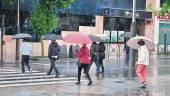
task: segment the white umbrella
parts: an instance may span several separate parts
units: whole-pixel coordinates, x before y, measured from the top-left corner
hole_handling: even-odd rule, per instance
[[[29,38],[33,37],[29,34],[25,33],[17,33],[19,34],[15,34],[13,37],[13,39],[21,39],[25,38]]]
[[[134,49],[138,49],[140,45],[139,46],[138,41],[140,41],[142,39],[145,43],[146,47],[150,50],[154,49],[155,47],[155,45],[150,39],[143,36],[138,36],[134,37],[128,40],[127,43],[128,46]]]

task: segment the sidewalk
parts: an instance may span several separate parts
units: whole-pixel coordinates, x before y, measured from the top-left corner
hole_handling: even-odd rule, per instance
[[[120,62],[117,60],[106,61],[105,64],[105,73],[103,78],[102,75],[98,78],[96,78],[95,73],[95,66],[93,66],[93,67],[90,74],[91,74],[93,81],[93,82],[92,86],[87,86],[88,81],[82,81],[80,86],[76,86],[74,83],[63,83],[44,85],[28,86],[14,87],[0,88],[0,96],[170,96],[170,90],[169,92],[170,86],[170,72],[170,68],[169,64],[170,60],[169,59],[159,58],[152,58],[151,64],[152,65],[147,68],[148,78],[147,77],[148,87],[145,89],[141,89],[139,88],[140,86],[138,81],[135,77],[134,80],[128,80],[122,76],[123,68],[123,60],[120,60]],[[61,65],[57,64],[60,69],[60,73],[66,74],[66,73],[70,76],[76,76],[77,74],[77,69],[74,58],[73,60],[67,61],[69,60],[61,60]],[[44,62],[45,65],[49,64],[47,63],[49,62]],[[117,71],[117,76],[116,74]]]

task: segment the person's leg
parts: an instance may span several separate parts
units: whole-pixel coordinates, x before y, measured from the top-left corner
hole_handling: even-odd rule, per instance
[[[126,52],[125,59],[125,63],[128,67],[129,65],[129,52]]]
[[[88,64],[84,64],[82,65],[86,75],[89,81],[88,85],[91,85],[92,83],[92,81],[88,72]]]
[[[90,63],[89,65],[88,63],[88,71],[89,73],[92,63],[93,65],[94,60],[93,56],[92,58],[91,56]]]
[[[83,67],[82,64],[79,66],[78,67],[78,82],[76,83],[77,85],[80,84],[81,72]]]
[[[60,76],[59,75],[59,72],[56,65],[55,64],[56,59],[55,61],[54,59],[54,69],[56,73],[56,77]]]
[[[25,58],[23,54],[21,60],[22,73],[25,73],[25,67],[24,65],[25,61],[24,63],[25,59],[24,61]]]
[[[136,73],[138,78],[142,85],[145,81],[145,77],[143,77],[143,70],[145,69],[145,65],[141,64],[138,64],[137,66]]]
[[[27,67],[29,71],[31,71],[31,67],[29,63],[29,55],[25,55],[25,64]]]
[[[53,67],[54,69],[54,64],[53,63],[54,61],[51,57],[50,59],[51,65],[48,73],[46,74],[49,75],[50,75],[52,71]]]
[[[99,63],[102,70],[101,72],[105,72],[104,71],[103,59],[101,59],[103,58],[99,59]]]
[[[99,60],[95,60],[96,68],[96,75],[99,75],[100,71],[100,69]]]
[[[142,75],[144,79],[145,83],[146,81],[146,65],[143,65]]]

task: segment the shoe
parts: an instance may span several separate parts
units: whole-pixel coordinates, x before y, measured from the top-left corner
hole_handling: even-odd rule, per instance
[[[63,75],[58,75],[58,78],[63,77]]]
[[[146,88],[146,86],[142,86],[139,88],[144,89]]]
[[[145,81],[140,88],[146,88],[147,83],[146,85]]]
[[[80,81],[79,81],[74,84],[79,85],[80,85]]]
[[[104,73],[104,71],[99,72],[102,73]]]
[[[92,81],[89,81],[88,85],[89,87],[92,83]]]
[[[55,78],[59,78],[60,76],[61,75],[56,75]]]
[[[32,69],[31,67],[29,73],[32,74]]]

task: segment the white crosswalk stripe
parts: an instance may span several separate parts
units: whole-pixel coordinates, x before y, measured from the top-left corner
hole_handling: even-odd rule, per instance
[[[34,72],[30,74],[29,72],[23,73],[22,73],[16,69],[14,68],[7,67],[5,68],[0,68],[0,88],[3,87],[7,87],[22,86],[29,86],[36,85],[53,84],[68,83],[73,83],[77,81],[77,78],[75,77],[67,77],[55,78],[55,75],[45,75],[47,74],[42,72],[36,71],[32,71]],[[85,81],[87,80],[83,80],[81,81]]]

